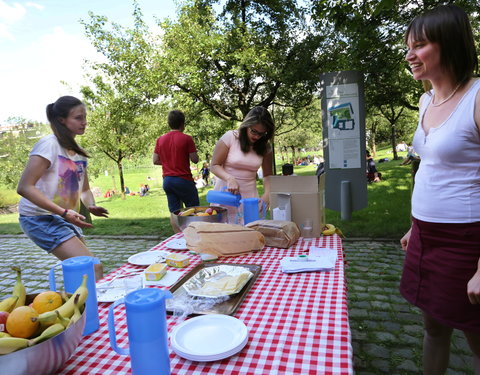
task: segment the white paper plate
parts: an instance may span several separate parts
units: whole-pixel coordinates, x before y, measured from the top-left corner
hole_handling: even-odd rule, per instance
[[[170,336],[171,345],[175,353],[184,358],[196,361],[211,361],[223,359],[231,356],[241,351],[248,341],[248,331],[246,326],[241,320],[227,315],[217,314],[205,315],[189,319],[174,327]]]
[[[178,239],[173,239],[169,241],[165,244],[168,248],[176,250],[187,250],[186,242],[185,238],[180,238]]]
[[[128,262],[135,265],[148,266],[154,263],[160,263],[165,262],[165,259],[170,253],[166,251],[156,250],[149,251],[138,253],[133,255],[128,258]]]
[[[142,282],[143,274],[140,274],[135,276],[116,279],[112,281],[108,281],[96,284],[97,296],[97,302],[114,302],[119,299],[125,296],[129,293],[135,290],[142,288],[143,286]]]

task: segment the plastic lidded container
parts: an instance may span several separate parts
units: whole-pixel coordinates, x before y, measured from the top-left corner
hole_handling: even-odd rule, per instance
[[[149,266],[145,271],[145,279],[149,281],[157,281],[161,279],[166,273],[167,271],[166,267],[167,268],[166,264],[158,263],[154,263]]]
[[[166,264],[173,267],[182,268],[188,266],[190,262],[189,263],[190,260],[188,256],[183,254],[179,254],[173,253],[174,254],[169,254],[166,258]]]

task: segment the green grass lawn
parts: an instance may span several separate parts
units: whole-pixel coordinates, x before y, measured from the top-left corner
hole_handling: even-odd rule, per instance
[[[340,213],[326,209],[326,221],[340,227],[347,237],[393,238],[398,240],[408,230],[410,223],[411,166],[400,166],[401,161],[392,161],[376,164],[385,179],[381,182],[368,185],[368,207],[352,213],[351,221],[341,221]],[[168,236],[173,233],[170,226],[166,196],[161,186],[161,176],[159,168],[146,168],[126,169],[125,174],[125,184],[133,192],[138,192],[140,184],[148,183],[151,188],[150,193],[146,196],[127,196],[123,200],[119,194],[110,198],[96,197],[97,204],[108,209],[110,214],[108,219],[92,217],[94,228],[84,230],[86,235],[145,235]],[[0,234],[18,234],[22,233],[18,223],[18,214],[0,214]],[[118,176],[106,176],[102,175],[91,181],[91,187],[98,187],[102,193],[111,188],[120,189]],[[314,175],[316,166],[295,166],[295,173],[299,175]],[[0,190],[0,197],[8,197],[8,201],[14,203],[18,198],[13,190]],[[201,205],[206,205],[206,193],[210,188],[204,188],[199,191]],[[375,160],[386,157],[391,158],[387,151],[377,153]],[[260,193],[264,189],[258,184]],[[276,170],[281,172],[281,167]]]

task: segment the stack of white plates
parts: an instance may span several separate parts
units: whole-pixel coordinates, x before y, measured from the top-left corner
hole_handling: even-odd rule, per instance
[[[170,341],[174,352],[183,358],[195,361],[203,362],[220,360],[231,356],[242,350],[248,342],[248,333],[247,328],[241,320],[230,316],[218,314],[204,315],[189,319],[174,327],[170,336]]]

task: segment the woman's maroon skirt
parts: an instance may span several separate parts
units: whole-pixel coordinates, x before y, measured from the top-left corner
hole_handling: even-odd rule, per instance
[[[412,231],[406,254],[400,288],[400,292],[407,301],[416,306],[443,324],[461,330],[480,333],[480,305],[472,305],[469,301],[467,294],[467,284],[477,270],[478,263],[480,256],[480,222],[463,224],[431,223],[413,219]]]

